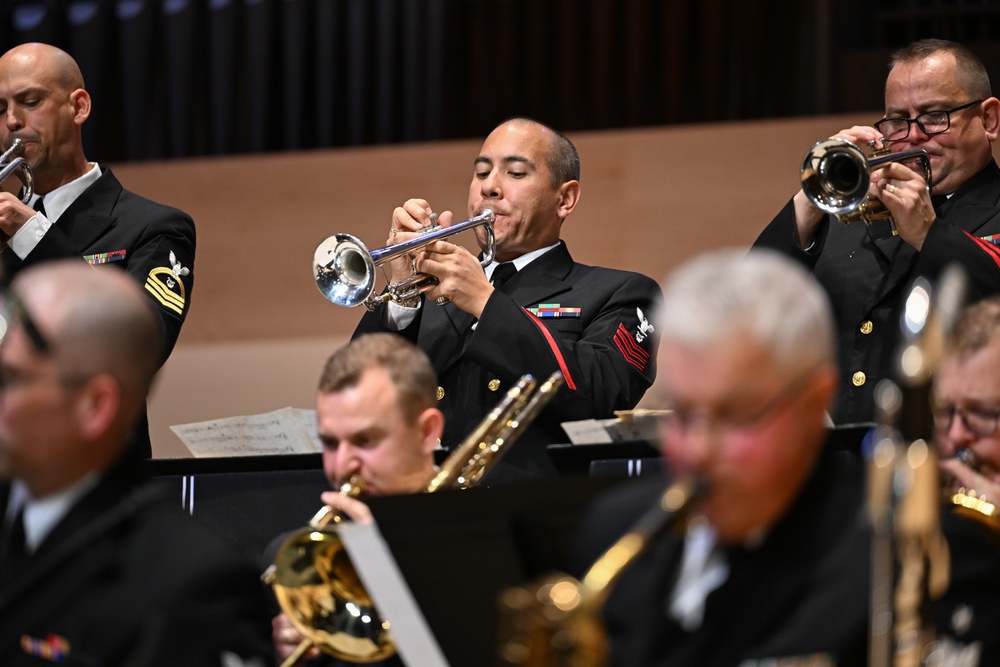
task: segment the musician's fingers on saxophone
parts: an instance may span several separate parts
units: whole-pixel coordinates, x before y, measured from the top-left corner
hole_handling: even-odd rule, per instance
[[[373,516],[370,509],[364,502],[335,491],[331,491],[322,493],[321,498],[322,502],[330,507],[337,512],[347,516],[356,523],[363,524],[369,524],[374,522]]]

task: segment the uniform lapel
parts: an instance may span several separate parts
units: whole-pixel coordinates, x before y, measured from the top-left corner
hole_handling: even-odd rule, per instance
[[[517,304],[523,307],[534,305],[571,288],[565,279],[574,264],[564,243],[560,242],[558,246],[530,263],[511,278],[507,284],[507,293]],[[451,304],[440,307],[426,300],[422,307],[421,335],[437,341],[433,349],[427,351],[434,366],[440,375],[462,359],[462,349],[472,332],[471,327],[476,321],[474,317]],[[434,335],[430,331],[438,331],[443,328],[447,331],[447,335]]]
[[[84,249],[89,247],[115,223],[116,219],[111,212],[122,190],[122,186],[107,167],[105,168],[100,178],[89,188],[80,195],[60,217],[56,224],[68,238],[72,239],[79,248]]]

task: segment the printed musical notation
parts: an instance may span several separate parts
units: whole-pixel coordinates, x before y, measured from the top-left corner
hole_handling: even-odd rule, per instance
[[[316,433],[315,410],[286,407],[272,412],[255,415],[237,416],[169,427],[196,457],[212,457],[312,453],[320,452],[322,448]]]

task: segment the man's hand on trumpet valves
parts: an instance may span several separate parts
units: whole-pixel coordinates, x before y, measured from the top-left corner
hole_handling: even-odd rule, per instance
[[[0,229],[8,238],[12,236],[32,217],[36,214],[36,211],[29,206],[23,203],[13,194],[6,192],[0,192]]]
[[[451,212],[445,212],[439,215],[435,214],[426,200],[420,199],[409,199],[401,206],[395,208],[393,212],[386,246],[396,245],[416,237],[424,229],[437,223],[446,226],[450,225],[453,217]],[[387,263],[390,282],[396,283],[410,277],[414,272],[414,265],[423,255],[423,248],[415,252],[399,257]]]
[[[907,243],[919,251],[922,247],[927,234],[936,217],[924,177],[902,163],[892,162],[873,171],[871,178],[870,194],[881,200],[891,214],[900,237]]]
[[[494,288],[486,278],[479,259],[464,247],[440,239],[424,247],[424,255],[416,262],[416,267],[419,272],[434,275],[440,283],[426,292],[427,299],[447,298],[460,309],[479,319]]]

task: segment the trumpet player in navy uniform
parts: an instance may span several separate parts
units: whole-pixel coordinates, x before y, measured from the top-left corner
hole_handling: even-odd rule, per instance
[[[155,307],[163,339],[159,357],[161,365],[171,353],[189,309],[194,277],[195,231],[193,220],[184,212],[146,199],[125,189],[108,168],[86,160],[80,129],[91,113],[91,100],[78,65],[68,53],[47,44],[33,43],[16,46],[0,57],[0,142],[7,149],[16,138],[24,142],[25,157],[33,175],[35,196],[30,207],[10,193],[0,193],[0,234],[4,247],[0,257],[6,281],[26,266],[57,259],[72,258],[123,270],[137,282]],[[136,446],[147,458],[152,453],[145,412],[135,431]]]
[[[760,235],[754,246],[776,248],[808,266],[827,291],[836,316],[841,383],[831,416],[836,424],[872,422],[875,418],[874,389],[879,380],[890,376],[890,366],[899,342],[898,320],[902,301],[912,280],[919,275],[934,281],[943,268],[957,260],[969,275],[970,297],[977,299],[1000,292],[1000,170],[993,158],[992,145],[1000,131],[1000,101],[992,94],[988,75],[980,59],[963,45],[940,40],[924,40],[910,45],[893,54],[885,87],[885,117],[870,127],[854,126],[834,135],[867,150],[866,143],[879,140],[895,152],[923,149],[928,152],[932,178],[929,192],[923,175],[896,161],[872,172],[869,194],[882,201],[892,216],[899,235],[894,237],[885,219],[868,226],[860,222],[845,226],[813,204],[800,190]]]
[[[391,262],[391,281],[400,281],[415,271],[437,277],[439,284],[424,294],[415,309],[388,303],[363,317],[355,332],[398,331],[429,355],[440,382],[439,405],[446,418],[443,445],[450,449],[458,444],[496,403],[499,397],[526,372],[541,379],[561,370],[566,385],[485,479],[488,484],[556,474],[544,448],[548,444],[567,441],[560,424],[565,421],[613,416],[614,411],[634,408],[655,377],[655,333],[651,318],[661,293],[655,281],[638,273],[576,263],[559,233],[581,198],[580,159],[574,146],[564,135],[534,120],[518,117],[503,122],[490,133],[473,163],[467,211],[471,219],[487,208],[495,212],[496,261],[483,269],[478,258],[461,246],[440,239],[419,250],[412,265],[407,257]],[[432,222],[433,207],[424,199],[411,199],[393,211],[389,244],[409,239]],[[439,223],[446,226],[456,221],[450,212],[441,212]],[[450,300],[445,306],[435,305],[437,299]]]
[[[786,665],[857,666],[866,664],[869,592],[869,543],[864,505],[863,469],[857,456],[827,446],[825,415],[837,383],[833,319],[823,290],[800,265],[773,251],[730,250],[702,255],[677,268],[664,288],[664,307],[655,324],[661,328],[659,375],[652,391],[671,409],[661,427],[660,446],[670,476],[699,478],[708,486],[704,496],[693,505],[691,519],[679,529],[656,537],[613,585],[603,610],[613,665],[735,667]],[[590,565],[660,499],[664,481],[646,483],[640,478],[612,492],[587,513],[581,528],[580,564]]]
[[[940,651],[964,656],[968,665],[1000,665],[1000,637],[995,630],[1000,624],[1000,517],[995,509],[1000,499],[1000,297],[993,297],[967,307],[956,324],[945,355],[934,371],[932,398],[934,438],[940,456],[939,464],[947,499],[960,490],[967,500],[972,493],[986,501],[979,512],[958,510],[953,502],[947,504],[942,516],[942,531],[949,543],[950,559],[949,588],[934,609]]]
[[[0,345],[0,665],[24,667],[55,664],[113,667],[268,667],[274,658],[266,600],[255,564],[182,511],[175,496],[147,479],[144,463],[127,441],[158,365],[156,317],[141,288],[121,272],[97,271],[79,261],[65,260],[31,267],[20,273],[1,300],[5,334]]]

